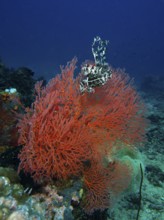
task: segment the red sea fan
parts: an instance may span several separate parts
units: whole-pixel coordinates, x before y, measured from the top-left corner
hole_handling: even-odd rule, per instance
[[[81,101],[86,117],[86,124],[99,138],[102,142],[99,146],[99,152],[101,152],[102,158],[105,160],[111,159],[112,163],[105,167],[104,168],[100,159],[92,160],[91,167],[84,171],[84,183],[86,190],[86,194],[84,200],[84,206],[85,210],[88,214],[92,214],[96,210],[103,210],[112,206],[121,193],[129,186],[132,176],[132,170],[127,165],[117,161],[112,157],[112,151],[118,151],[126,146],[135,144],[144,140],[145,130],[147,122],[144,117],[144,106],[140,98],[128,77],[129,76],[119,69],[117,70],[113,70],[112,78],[108,80],[104,86],[95,88],[95,93],[87,93],[83,95]]]
[[[19,156],[20,160],[19,170],[23,169],[26,173],[30,173],[36,181],[41,181],[45,179],[58,178],[65,179],[74,175],[80,175],[83,169],[83,163],[91,158],[91,153],[94,137],[90,132],[85,124],[84,117],[82,118],[80,100],[81,95],[79,91],[79,85],[78,81],[73,79],[73,75],[76,60],[75,59],[64,69],[62,69],[62,74],[57,76],[49,82],[49,83],[45,88],[41,88],[41,83],[36,83],[36,93],[37,91],[36,99],[31,108],[27,110],[26,114],[23,116],[18,125],[20,135],[19,144],[23,144],[24,146]]]
[[[83,205],[86,213],[90,215],[95,211],[97,210],[101,210],[102,211],[114,205],[114,202],[121,193],[126,189],[127,189],[131,181],[131,170],[128,166],[117,161],[118,162],[109,163],[107,167],[104,167],[100,160],[99,162],[94,161],[93,163],[92,161],[91,167],[85,170],[84,173],[84,184],[86,192],[85,191],[85,196],[83,200]]]
[[[107,81],[105,85],[94,88],[94,93],[80,93],[79,85],[80,77],[73,78],[76,60],[75,59],[63,69],[61,74],[52,79],[46,87],[42,88],[41,83],[36,83],[36,99],[31,108],[26,110],[26,114],[20,119],[18,126],[20,135],[19,140],[19,144],[25,145],[24,146],[19,156],[20,160],[19,170],[23,169],[25,173],[30,173],[34,180],[40,182],[56,178],[63,180],[76,176],[83,176],[86,189],[85,205],[85,209],[88,214],[98,209],[102,210],[108,207],[113,198],[127,188],[131,179],[130,171],[127,166],[114,160],[111,153],[113,149],[119,150],[118,146],[123,147],[127,144],[134,144],[143,140],[145,131],[144,107],[140,99],[127,74],[120,70],[112,70],[112,77]],[[107,161],[110,159],[114,162],[104,167],[102,161]],[[87,167],[87,164],[92,165]]]
[[[109,184],[109,179],[108,172],[107,168],[104,168],[101,163],[97,162],[92,162],[90,167],[84,171],[84,186],[85,192],[83,200],[83,206],[86,213],[90,215],[91,214],[95,211],[97,210],[101,210],[102,211],[105,209],[109,208],[110,203]]]
[[[95,88],[95,92],[89,94],[87,93],[82,96],[82,103],[86,112],[86,122],[95,132],[98,130],[104,133],[105,137],[108,141],[108,143],[112,143],[119,140],[123,141],[123,142],[132,144],[138,142],[142,141],[144,138],[146,121],[144,118],[144,107],[142,102],[127,74],[122,71],[123,70],[117,69],[119,70],[112,70],[112,77],[107,82],[104,86],[99,87]]]

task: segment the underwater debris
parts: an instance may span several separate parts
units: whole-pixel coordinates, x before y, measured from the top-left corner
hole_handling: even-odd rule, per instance
[[[80,90],[82,93],[85,92],[94,92],[94,88],[98,86],[102,86],[106,83],[108,79],[112,77],[112,73],[111,69],[106,61],[106,51],[108,43],[108,41],[103,41],[99,36],[95,37],[92,46],[92,53],[94,57],[94,63],[87,61],[83,64],[81,70],[82,78],[80,84]]]

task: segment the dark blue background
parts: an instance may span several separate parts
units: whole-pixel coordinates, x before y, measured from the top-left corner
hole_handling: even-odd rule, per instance
[[[5,64],[11,67],[16,67],[25,66],[29,67],[39,75],[43,75],[48,79],[54,76],[59,69],[59,65],[64,65],[76,55],[79,61],[78,66],[86,59],[92,59],[91,46],[94,36],[99,36],[110,41],[108,53],[108,59],[109,63],[116,67],[124,68],[133,76],[138,80],[144,76],[153,74],[164,75],[164,0],[0,0],[0,55]]]

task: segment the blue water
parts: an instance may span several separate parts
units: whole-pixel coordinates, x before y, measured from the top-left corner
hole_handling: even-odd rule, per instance
[[[76,55],[79,61],[78,63],[79,67],[83,61],[87,59],[93,59],[91,51],[91,45],[94,37],[98,35],[104,39],[108,39],[110,41],[107,61],[115,67],[125,68],[129,74],[139,80],[148,75],[164,75],[164,0],[71,0],[0,0],[0,56],[6,65],[16,68],[22,66],[27,66],[36,72],[36,76],[41,75],[50,80],[59,69],[59,65],[64,65]]]

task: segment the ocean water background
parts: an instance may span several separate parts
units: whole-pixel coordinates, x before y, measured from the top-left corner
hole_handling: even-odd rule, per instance
[[[78,59],[78,66],[80,67],[81,63],[87,59],[93,60],[91,49],[91,45],[94,37],[98,35],[105,39],[109,40],[109,45],[107,61],[115,67],[125,68],[127,72],[139,82],[147,75],[164,75],[164,0],[78,0],[13,0],[0,0],[0,57],[7,66],[16,68],[23,66],[29,67],[35,72],[37,77],[41,75],[48,79],[52,78],[55,74],[59,72],[59,65],[64,65],[76,55]]]

